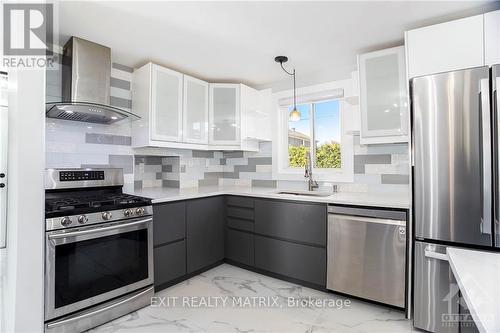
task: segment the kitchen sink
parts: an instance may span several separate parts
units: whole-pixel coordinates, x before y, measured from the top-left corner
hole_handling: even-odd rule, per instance
[[[329,192],[325,192],[303,191],[278,191],[277,194],[290,195],[304,196],[321,197],[327,197],[333,195],[334,193]]]

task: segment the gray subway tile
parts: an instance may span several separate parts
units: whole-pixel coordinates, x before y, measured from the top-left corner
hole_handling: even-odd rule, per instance
[[[391,144],[369,145],[367,147],[367,154],[388,154],[386,153],[393,154],[408,154],[409,150],[408,145],[408,143],[389,143]]]
[[[251,165],[272,165],[272,157],[249,157],[248,160],[248,164]]]
[[[162,186],[165,187],[180,188],[180,181],[178,180],[163,180],[162,182]]]
[[[131,90],[131,82],[122,79],[111,77],[110,82],[110,86],[113,87],[126,90]]]
[[[223,178],[232,179],[239,179],[239,172],[225,172],[224,171],[222,179]]]
[[[202,179],[198,180],[198,186],[205,186],[218,185],[219,180],[215,178],[213,179]]]
[[[135,165],[138,165],[142,163],[145,163],[145,157],[143,156],[134,156],[134,161]]]
[[[378,155],[355,155],[354,158],[354,173],[357,174],[361,174],[365,173],[365,165],[368,164],[390,164],[391,162],[391,155],[389,154],[380,154]]]
[[[194,150],[192,152],[192,157],[195,158],[214,158],[214,152],[212,151]]]
[[[142,189],[143,186],[143,182],[141,181],[134,181],[134,189]]]
[[[221,158],[220,161],[220,165],[226,165],[227,159],[225,158]]]
[[[86,133],[85,143],[99,144],[118,145],[123,145],[130,146],[131,144],[131,137],[129,136],[111,135],[107,134],[91,133]]]
[[[112,63],[112,68],[114,68],[123,71],[131,73],[133,73],[133,68],[128,66],[117,63]]]
[[[120,108],[124,108],[131,109],[132,107],[132,101],[129,99],[122,98],[120,97],[110,96],[110,105],[113,106]]]
[[[227,173],[221,172],[205,172],[204,175],[204,179],[211,179],[226,178],[225,175]]]
[[[243,151],[224,151],[223,153],[223,157],[226,158],[243,158],[244,156]]]
[[[148,165],[162,165],[162,157],[158,156],[146,156],[145,159],[145,164]]]
[[[180,168],[180,173],[186,173],[186,165],[181,165]]]
[[[381,183],[384,184],[409,184],[409,175],[391,174],[382,174],[381,177]]]
[[[234,168],[234,172],[238,172],[236,173],[243,172],[256,172],[256,165],[235,165]]]
[[[122,168],[124,174],[132,174],[133,172],[133,156],[131,155],[109,155],[109,164],[111,167]]]
[[[275,180],[255,180],[255,179],[251,181],[251,186],[254,187],[265,187],[276,188],[277,186],[277,181]]]
[[[163,178],[163,176],[162,172],[157,172],[156,175],[156,179],[158,180]]]
[[[162,165],[162,172],[172,172],[172,165]]]

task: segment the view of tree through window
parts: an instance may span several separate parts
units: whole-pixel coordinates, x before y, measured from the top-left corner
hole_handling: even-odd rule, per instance
[[[288,121],[288,158],[290,167],[304,167],[306,164],[306,157],[310,150],[313,149],[314,161],[314,168],[341,168],[341,151],[340,147],[341,143],[340,108],[340,104],[338,100],[325,101],[298,105],[297,108],[301,114],[301,119],[298,121]],[[288,113],[292,110],[294,106],[288,107]]]

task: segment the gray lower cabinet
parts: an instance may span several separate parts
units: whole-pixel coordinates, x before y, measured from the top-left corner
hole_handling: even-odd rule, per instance
[[[186,274],[186,254],[185,241],[183,240],[154,248],[154,268],[155,287],[161,287],[169,282],[182,277]]]
[[[225,255],[227,259],[250,266],[254,266],[254,237],[253,233],[243,232],[245,231],[236,230],[228,228],[226,231],[226,242]]]
[[[323,204],[283,201],[260,199],[255,199],[255,233],[268,236],[322,246],[326,246],[327,232],[327,205]]]
[[[324,287],[326,286],[326,248],[310,246],[255,235],[255,267],[285,276],[315,284]]]
[[[224,197],[219,196],[200,199],[190,200],[186,202],[186,220],[187,232],[186,236],[187,244],[187,273],[191,273],[216,263],[224,259],[224,231],[225,225],[224,221],[225,217],[224,210],[225,210]]]
[[[154,215],[154,244],[155,246],[178,240],[184,239],[186,231],[186,201],[178,201],[169,203],[155,204],[153,209]]]

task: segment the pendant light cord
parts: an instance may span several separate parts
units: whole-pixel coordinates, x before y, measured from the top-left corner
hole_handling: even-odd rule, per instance
[[[291,76],[293,76],[293,81],[294,99],[294,110],[296,110],[296,81],[295,68],[294,68],[292,73],[288,72],[284,67],[282,62],[280,62],[281,67],[285,73],[286,73]]]

